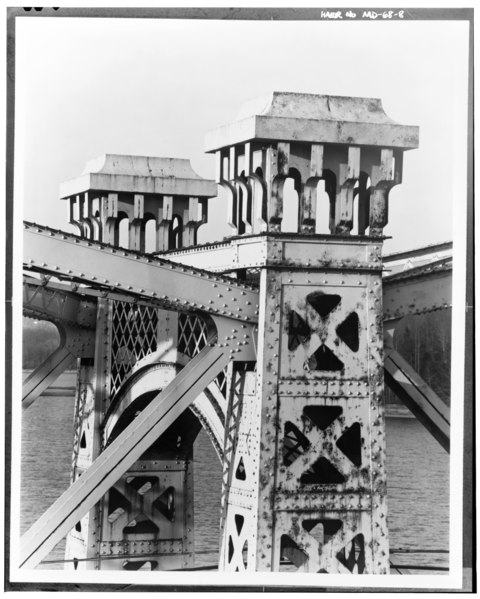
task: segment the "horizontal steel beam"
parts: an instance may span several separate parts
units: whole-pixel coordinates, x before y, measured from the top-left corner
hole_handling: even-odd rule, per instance
[[[226,366],[230,357],[228,349],[217,346],[207,345],[175,378],[99,456],[88,470],[68,489],[22,537],[20,550],[19,565],[25,568],[34,568],[75,525],[101,498],[129,468],[199,395],[205,388]]]
[[[270,233],[244,235],[222,242],[199,245],[193,247],[168,251],[158,255],[173,262],[196,267],[207,264],[210,272],[229,272],[244,269],[268,267],[289,267],[309,269],[343,269],[350,264],[357,270],[382,270],[381,257],[376,242],[367,237],[332,235],[300,235],[292,233]],[[322,252],[317,252],[319,239],[324,246]]]
[[[400,262],[411,259],[418,260],[425,258],[429,259],[433,256],[438,256],[441,254],[447,254],[451,256],[453,249],[453,241],[448,241],[429,245],[384,255],[383,259],[384,263]]]
[[[264,254],[265,239],[249,237],[236,243],[235,247],[222,244],[207,246],[196,251],[171,254],[172,261],[182,260],[196,264],[190,266],[82,239],[76,236],[25,222],[25,268],[92,286],[78,289],[78,298],[103,296],[126,301],[136,301],[169,309],[187,311],[201,311],[232,319],[256,322],[258,318],[258,290],[235,281],[197,268],[199,264],[210,263],[209,253],[213,253],[212,269],[216,269],[216,252],[227,253],[219,260],[225,268],[225,260],[235,254],[235,264],[243,268],[254,263],[274,264],[275,259]],[[384,319],[388,320],[451,306],[451,264],[448,259],[440,261],[385,277],[383,284]],[[313,256],[308,263],[308,268],[321,268],[326,265],[312,255],[307,244],[304,258]],[[288,253],[288,237],[279,236],[279,256]],[[35,304],[47,317],[49,308],[41,305],[48,296],[35,299]],[[68,303],[68,317],[73,318],[72,309],[76,293],[72,291]],[[53,294],[61,292],[58,284],[49,283]],[[25,305],[26,309],[34,304],[32,298]],[[364,265],[370,269],[378,266],[370,263]],[[32,291],[35,283],[29,283],[27,289]],[[89,299],[76,299],[89,305]],[[55,307],[55,314],[61,311]]]
[[[23,284],[23,310],[30,315],[40,319],[47,320],[59,321],[70,324],[94,329],[96,324],[96,301],[85,298],[67,290],[63,290],[49,286],[48,281],[44,281],[30,277],[24,277]]]
[[[452,299],[452,275],[451,262],[442,260],[437,262],[420,267],[411,269],[386,277],[383,281],[383,306],[384,320],[398,319],[411,314],[419,314],[439,309],[451,307]]]
[[[384,362],[385,382],[435,438],[448,453],[450,444],[450,409],[397,351],[386,348]]]
[[[137,297],[157,299],[164,303],[165,308],[187,311],[202,311],[214,315],[247,322],[255,322],[258,317],[258,291],[247,285],[243,285],[233,280],[196,269],[172,263],[162,259],[96,242],[89,241],[73,235],[24,222],[24,268],[49,274],[59,278],[65,278],[108,289],[114,289]]]

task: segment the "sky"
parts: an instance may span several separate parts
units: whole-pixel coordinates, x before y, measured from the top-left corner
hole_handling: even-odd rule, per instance
[[[244,102],[272,91],[286,91],[381,98],[387,116],[402,124],[420,126],[420,148],[404,153],[403,183],[390,192],[389,224],[384,233],[393,237],[385,246],[387,253],[452,239],[454,207],[464,193],[467,101],[468,22],[446,21],[337,22],[333,21],[229,21],[145,19],[40,18],[17,18],[16,45],[15,186],[16,217],[69,231],[67,202],[59,200],[59,183],[79,176],[88,160],[105,153],[129,154],[188,158],[199,176],[214,178],[214,157],[203,152],[206,132],[232,121]],[[222,194],[211,203],[212,222],[201,230],[200,241],[217,240],[221,224],[226,221],[226,199]]]

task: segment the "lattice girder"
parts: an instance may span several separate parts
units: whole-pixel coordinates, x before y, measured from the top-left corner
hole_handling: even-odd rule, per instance
[[[227,393],[228,407],[226,415],[221,510],[221,536],[220,569],[231,571],[255,571],[256,539],[256,521],[258,462],[259,441],[257,433],[248,429],[249,424],[254,423],[258,405],[256,393],[256,374],[246,363],[243,368],[231,365],[227,372]],[[240,536],[238,522],[239,518],[243,518]],[[244,551],[245,541],[247,546]]]
[[[257,319],[258,309],[258,292],[250,286],[231,279],[182,265],[178,265],[158,257],[83,239],[75,235],[24,222],[24,269],[53,275],[61,279],[73,280],[105,290],[147,300],[162,308],[187,311],[201,311],[227,320],[231,325],[232,321],[251,323]]]

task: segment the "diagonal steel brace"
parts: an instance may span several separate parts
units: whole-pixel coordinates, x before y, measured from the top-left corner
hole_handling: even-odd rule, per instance
[[[99,456],[90,467],[43,515],[21,538],[19,566],[26,568],[34,568],[71,529],[101,498],[108,490],[196,398],[215,377],[225,368],[231,356],[227,345],[222,346],[209,344],[194,358],[188,364],[177,376]]]
[[[54,381],[73,363],[74,357],[64,345],[62,345],[46,358],[46,360],[30,373],[23,383],[22,390],[22,408],[25,409],[31,406],[42,393],[47,390]]]
[[[384,360],[385,382],[443,447],[448,453],[450,445],[450,409],[398,352],[391,348],[386,347]]]
[[[25,409],[32,405],[36,400],[72,363],[75,358],[80,357],[93,357],[95,335],[95,331],[90,329],[84,329],[66,324],[61,325],[57,322],[57,327],[60,334],[60,345],[54,352],[27,377],[23,383],[22,392],[22,408]]]

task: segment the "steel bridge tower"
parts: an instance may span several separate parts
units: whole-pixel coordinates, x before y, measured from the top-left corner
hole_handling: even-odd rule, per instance
[[[253,252],[261,254],[259,295],[258,350],[256,368],[234,368],[230,380],[229,410],[226,423],[224,502],[220,567],[225,570],[279,571],[285,561],[304,572],[388,573],[388,550],[383,395],[382,268],[381,254],[383,229],[387,223],[388,191],[401,180],[403,151],[416,145],[416,129],[394,124],[384,113],[378,100],[276,93],[253,106],[241,120],[215,132],[207,137],[208,151],[216,151],[217,181],[229,190],[230,222],[236,233],[250,233]],[[286,186],[291,177],[298,197],[295,233],[285,233]],[[319,214],[328,215],[328,234],[318,235]],[[319,197],[319,181],[324,181],[325,197]]]
[[[385,114],[379,100],[275,92],[244,107],[236,121],[207,135],[207,151],[215,154],[217,183],[225,192],[231,236],[219,242],[197,245],[196,231],[207,219],[207,200],[216,195],[216,185],[195,175],[186,160],[113,156],[89,163],[83,175],[62,187],[78,237],[26,224],[26,267],[49,277],[42,287],[30,279],[26,284],[26,310],[45,311],[55,293],[71,311],[55,318],[66,330],[63,351],[49,366],[61,369],[66,355],[78,357],[78,375],[72,486],[23,540],[25,565],[39,560],[53,541],[69,530],[66,553],[74,568],[121,569],[175,569],[194,565],[192,447],[201,425],[206,428],[223,462],[220,569],[227,571],[264,571],[297,570],[305,572],[385,574],[389,568],[384,434],[383,375],[382,245],[390,188],[401,182],[403,152],[418,146],[418,128],[396,124]],[[29,383],[26,401],[33,401],[48,381],[42,370]],[[49,278],[74,281],[68,289]]]
[[[75,526],[67,538],[66,559],[72,568],[137,570],[172,569],[194,566],[193,443],[202,425],[192,410],[186,410],[164,434],[130,467],[101,500]],[[150,401],[152,397],[171,382],[199,343],[206,342],[207,324],[201,320],[151,306],[100,297],[97,301],[97,320],[93,364],[80,361],[75,412],[75,434],[72,473],[72,482],[78,479],[100,454]],[[198,227],[207,220],[207,199],[216,193],[215,182],[202,179],[192,170],[188,161],[179,159],[107,155],[88,163],[82,176],[61,186],[61,194],[70,204],[70,222],[82,237],[141,252],[165,251],[195,245]]]

